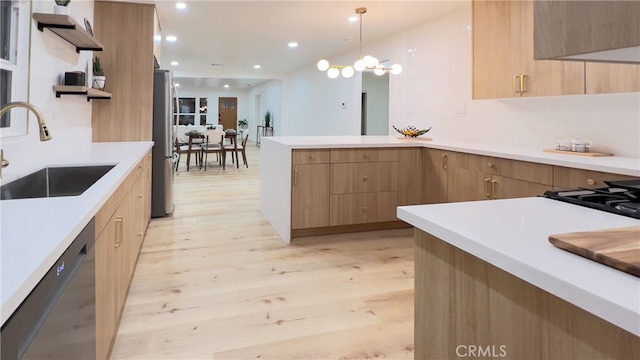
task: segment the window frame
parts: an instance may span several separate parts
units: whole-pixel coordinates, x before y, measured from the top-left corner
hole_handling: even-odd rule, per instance
[[[11,28],[12,34],[10,38],[11,51],[9,55],[9,60],[0,59],[0,68],[12,72],[11,91],[11,95],[10,102],[19,101],[28,101],[29,97],[29,86],[30,82],[29,71],[30,64],[31,22],[31,2],[27,0],[11,0],[11,19],[12,19]],[[11,109],[11,122],[9,127],[0,128],[0,138],[4,138],[27,135],[29,128],[28,123],[29,115],[26,109]]]

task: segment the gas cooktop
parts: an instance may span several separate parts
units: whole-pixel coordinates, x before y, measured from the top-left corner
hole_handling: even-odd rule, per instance
[[[567,189],[546,191],[544,195],[545,197],[577,205],[635,218],[640,220],[640,179],[632,179],[634,180],[616,181],[604,181],[609,187],[589,188],[581,188],[566,190]]]

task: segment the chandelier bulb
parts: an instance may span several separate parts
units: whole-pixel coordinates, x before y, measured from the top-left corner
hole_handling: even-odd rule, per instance
[[[401,73],[403,69],[401,65],[399,64],[395,64],[391,66],[390,74],[397,75]]]
[[[376,67],[379,63],[378,59],[372,56],[368,55],[366,55],[362,59],[368,68],[372,68]]]
[[[347,66],[342,69],[342,76],[346,78],[351,78],[354,74],[355,73],[354,68],[350,66]]]
[[[334,79],[338,77],[340,73],[340,71],[336,68],[330,68],[327,70],[327,74],[329,78]]]
[[[378,67],[374,68],[374,73],[379,76],[381,76],[385,74],[386,72],[385,68],[380,66],[376,66]]]
[[[325,59],[321,59],[323,60],[318,61],[317,66],[318,70],[322,71],[326,71],[330,66],[329,61]]]
[[[360,72],[366,69],[366,65],[364,61],[365,60],[360,59],[355,62],[353,67],[354,67],[355,70]]]

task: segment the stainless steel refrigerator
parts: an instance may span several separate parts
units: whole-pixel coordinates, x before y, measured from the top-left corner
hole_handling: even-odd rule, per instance
[[[152,202],[151,217],[163,217],[172,214],[174,207],[173,198],[174,164],[173,103],[174,99],[171,72],[168,70],[155,70],[154,77],[153,122],[153,136],[154,144],[152,152]]]

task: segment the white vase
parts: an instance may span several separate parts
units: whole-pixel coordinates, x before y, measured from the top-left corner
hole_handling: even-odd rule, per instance
[[[63,15],[68,15],[70,14],[69,9],[67,6],[55,5],[54,8],[54,14]]]
[[[92,85],[93,88],[101,90],[104,90],[105,86],[106,78],[105,76],[93,76]]]

